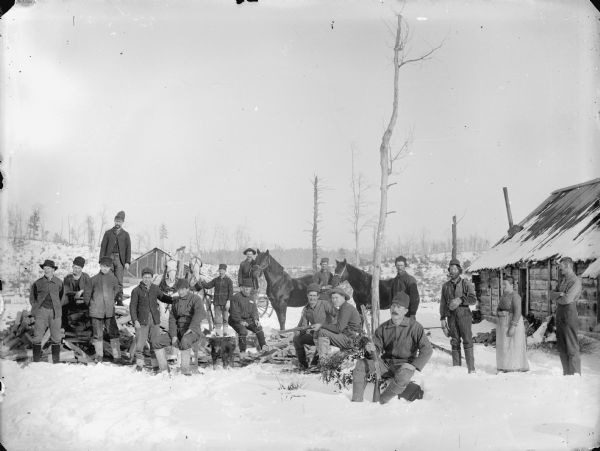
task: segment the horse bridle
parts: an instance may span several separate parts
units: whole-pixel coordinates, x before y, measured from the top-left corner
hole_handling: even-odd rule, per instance
[[[252,265],[256,267],[260,270],[261,275],[263,273],[265,269],[267,269],[270,263],[270,256],[269,254],[266,258],[264,263],[265,263],[263,267],[261,264],[254,263],[256,264]]]
[[[338,279],[337,283],[339,284],[342,279],[343,274],[347,271],[347,263],[344,263],[344,267],[340,274],[334,273],[333,279],[335,280],[336,278]]]

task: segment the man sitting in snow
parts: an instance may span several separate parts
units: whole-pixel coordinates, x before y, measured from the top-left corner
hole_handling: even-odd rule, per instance
[[[69,311],[75,307],[77,300],[83,299],[84,288],[90,283],[91,277],[86,273],[82,271],[85,264],[85,259],[79,255],[73,260],[72,269],[72,273],[67,275],[63,281],[64,287],[62,315],[62,326],[65,331],[69,331],[73,329],[69,325],[68,319]]]
[[[308,304],[303,308],[298,327],[303,327],[318,324],[332,323],[332,319],[336,314],[332,305],[327,301],[319,299],[320,286],[316,283],[311,283],[307,289]],[[298,360],[300,369],[308,369],[308,365],[305,348],[305,345],[314,346],[314,330],[298,331],[294,337],[293,342]],[[317,365],[319,358],[316,351],[310,364],[313,366]]]
[[[410,303],[410,298],[405,292],[398,292],[390,307],[391,319],[380,325],[374,333],[373,341],[366,344],[367,358],[357,360],[353,375],[353,388],[352,401],[362,402],[365,388],[367,371],[375,373],[375,365],[378,365],[382,377],[393,377],[392,381],[381,395],[379,403],[383,404],[403,393],[416,370],[421,371],[432,355],[432,347],[421,324],[406,316]]]
[[[351,348],[355,340],[360,335],[361,327],[361,318],[356,308],[347,302],[349,296],[341,287],[336,287],[331,292],[331,299],[334,307],[338,309],[336,322],[331,324],[321,323],[316,323],[313,327],[317,341],[318,352],[321,359],[329,355],[330,351],[330,343],[341,349],[346,349]]]
[[[256,334],[258,341],[258,349],[259,351],[266,347],[265,335],[259,321],[259,316],[256,304],[253,298],[252,294],[254,287],[251,279],[246,278],[242,280],[241,291],[234,295],[231,302],[229,321],[230,326],[235,330],[238,335],[238,341],[240,352],[240,357],[244,358],[246,354],[248,329]]]
[[[173,346],[178,346],[181,351],[181,373],[188,376],[191,375],[190,368],[190,357],[192,345],[198,341],[204,341],[204,336],[201,330],[201,322],[207,318],[207,314],[202,300],[198,295],[194,294],[189,291],[189,282],[185,279],[180,279],[177,283],[179,297],[174,299],[171,309],[169,320],[169,333]],[[162,355],[159,357],[160,351],[164,352],[164,349],[155,352],[160,362]]]
[[[227,324],[229,316],[230,301],[233,296],[233,285],[232,281],[226,274],[227,264],[220,263],[218,271],[219,275],[209,282],[198,281],[194,287],[197,291],[214,288],[213,302],[215,319],[215,332],[218,336],[222,334],[227,335]]]

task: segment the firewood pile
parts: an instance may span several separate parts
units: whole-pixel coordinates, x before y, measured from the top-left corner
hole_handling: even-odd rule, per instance
[[[61,362],[76,363],[82,363],[86,364],[94,360],[94,348],[91,342],[92,332],[91,320],[88,313],[88,307],[80,298],[69,309],[66,329],[61,329],[62,334],[60,358]],[[7,324],[7,328],[1,333],[1,339],[0,358],[21,361],[32,360],[33,328],[35,321],[29,310],[24,310],[18,313],[14,321]],[[117,325],[119,329],[122,357],[132,359],[135,345],[134,334],[135,330],[127,306],[115,306],[115,314]],[[47,330],[42,341],[42,360],[51,362],[50,331]],[[104,355],[112,357],[109,337],[105,335],[104,346]]]
[[[489,332],[481,332],[477,334],[477,335],[473,337],[473,342],[476,343],[482,343],[486,346],[495,346],[496,340],[496,329],[493,329]]]

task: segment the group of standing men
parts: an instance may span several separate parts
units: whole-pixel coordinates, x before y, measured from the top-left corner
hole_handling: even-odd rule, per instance
[[[214,289],[214,322],[217,335],[227,335],[227,324],[237,332],[240,352],[245,355],[248,330],[256,333],[259,350],[267,348],[256,305],[258,282],[253,274],[254,250],[249,248],[244,251],[246,259],[240,264],[238,274],[239,293],[234,294],[232,281],[226,274],[227,266],[220,263],[217,277],[208,282],[197,280],[191,288],[187,279],[176,280],[170,290],[153,284],[154,274],[150,268],[142,269],[142,281],[132,292],[130,310],[136,331],[136,362],[138,371],[143,369],[143,351],[146,341],[150,343],[159,371],[167,370],[165,347],[175,345],[181,349],[181,372],[189,374],[190,351],[193,345],[204,340],[199,324],[208,317],[203,300],[190,290]],[[128,232],[123,229],[125,214],[122,210],[114,217],[114,227],[104,232],[99,259],[100,272],[92,277],[83,271],[85,258],[75,257],[71,273],[62,281],[53,274],[58,266],[50,259],[40,265],[45,274],[32,285],[30,299],[35,320],[33,344],[33,361],[41,361],[43,336],[49,328],[53,363],[60,360],[61,327],[67,329],[66,312],[76,301],[82,299],[88,306],[93,329],[92,339],[97,361],[102,361],[104,350],[104,331],[108,334],[114,361],[121,362],[119,333],[115,318],[115,305],[123,305],[123,273],[129,268],[131,257],[131,242]],[[386,402],[403,391],[415,370],[421,370],[431,356],[431,346],[421,325],[415,319],[420,300],[416,279],[406,272],[407,262],[406,257],[400,256],[395,259],[397,274],[391,284],[391,318],[378,327],[367,350],[366,358],[358,362],[354,371],[353,401],[361,401],[367,372],[377,370],[395,380],[382,395],[382,402]],[[350,348],[362,331],[361,317],[356,308],[348,302],[349,295],[340,287],[332,288],[333,275],[329,270],[329,260],[324,257],[307,290],[307,304],[303,309],[298,327],[305,329],[296,334],[293,341],[301,370],[309,368],[305,348],[306,344],[317,346],[310,366],[318,366],[319,356],[328,356],[331,344],[342,349]],[[461,366],[461,342],[469,374],[475,371],[473,348],[471,306],[476,303],[474,287],[462,274],[461,262],[452,258],[448,268],[450,278],[441,289],[440,314],[442,330],[450,338],[453,366]],[[577,313],[575,303],[581,290],[581,284],[574,272],[572,259],[561,260],[561,269],[565,276],[556,295],[558,305],[556,315],[558,347],[564,374],[581,373],[577,338]],[[160,328],[159,301],[170,305],[168,331]]]

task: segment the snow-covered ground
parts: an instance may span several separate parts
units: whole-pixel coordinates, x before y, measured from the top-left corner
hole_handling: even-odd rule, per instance
[[[318,375],[301,375],[281,372],[283,365],[264,364],[226,370],[205,369],[203,375],[166,377],[134,372],[133,367],[33,364],[23,367],[11,361],[2,361],[2,379],[5,389],[1,406],[1,442],[8,450],[119,450],[123,449],[154,450],[202,449],[207,450],[304,450],[308,449],[359,450],[375,449],[448,450],[567,450],[599,446],[600,372],[598,356],[583,355],[583,376],[563,377],[558,356],[542,351],[529,351],[531,371],[521,374],[495,374],[495,349],[476,344],[475,354],[477,374],[468,375],[465,367],[452,368],[449,355],[437,350],[423,372],[414,378],[425,388],[425,399],[411,403],[397,399],[384,406],[371,403],[350,403],[350,390],[339,391],[321,382]],[[423,303],[417,318],[426,326],[438,326],[437,303]],[[296,323],[301,309],[288,309],[289,326]],[[262,320],[266,331],[278,327],[274,316]],[[447,339],[434,329],[431,340],[447,346]],[[488,330],[494,325],[485,321],[473,327],[475,332]],[[300,389],[285,389],[289,384],[300,384]]]

